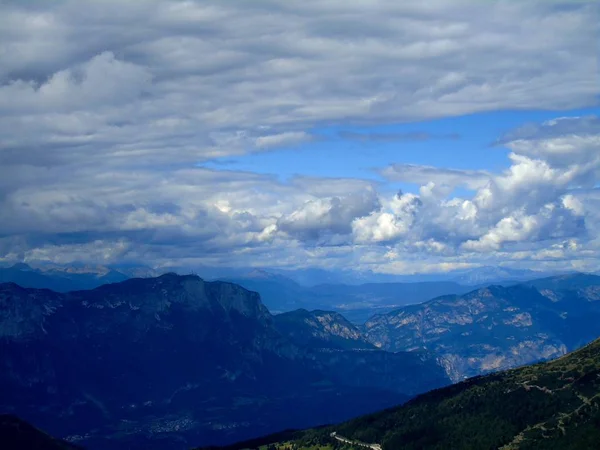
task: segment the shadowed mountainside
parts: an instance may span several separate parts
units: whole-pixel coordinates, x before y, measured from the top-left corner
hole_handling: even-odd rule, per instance
[[[299,344],[276,328],[273,317],[261,302],[258,294],[231,283],[205,282],[198,277],[169,274],[157,278],[133,279],[87,291],[78,291],[62,294],[47,290],[25,289],[12,283],[0,286],[0,411],[14,414],[57,436],[66,437],[89,448],[143,448],[180,449],[195,444],[225,443],[291,427],[305,427],[341,421],[360,414],[403,402],[413,395],[449,383],[442,369],[428,355],[408,353],[391,354],[378,350],[340,350],[335,345],[323,344],[318,348]],[[331,322],[332,330],[342,325]]]
[[[298,432],[289,432],[223,448],[229,450],[267,448],[278,450],[293,448],[299,450],[340,447],[331,436],[333,432],[353,440],[380,444],[384,450],[500,449],[506,450],[585,450],[596,448],[600,439],[600,339],[591,344],[558,360],[472,379],[421,395],[404,405],[359,418],[340,425]],[[342,448],[360,450],[360,446],[348,445]]]
[[[39,430],[31,425],[16,417],[11,415],[0,415],[0,443],[2,450],[84,450],[80,447],[54,438]]]

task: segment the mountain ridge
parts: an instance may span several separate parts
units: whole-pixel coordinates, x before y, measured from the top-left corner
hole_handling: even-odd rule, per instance
[[[447,295],[416,305],[410,305],[386,314],[372,317],[362,328],[367,340],[378,347],[388,351],[409,351],[419,349],[428,350],[437,355],[453,381],[491,371],[500,370],[560,356],[589,342],[600,334],[600,277],[582,274],[547,278],[533,282],[508,286],[490,286],[478,289],[463,295]],[[582,280],[587,281],[583,288],[574,288]]]
[[[93,449],[152,448],[160,438],[162,448],[181,448],[182,443],[222,443],[295,425],[302,427],[343,420],[357,414],[404,402],[417,393],[450,382],[432,358],[413,354],[390,354],[376,349],[365,354],[359,351],[337,349],[324,344],[318,349],[299,345],[276,328],[274,318],[260,300],[260,295],[233,283],[205,281],[194,275],[182,276],[170,273],[157,278],[133,279],[88,290],[65,293],[23,288],[14,284],[0,284],[0,353],[0,410],[18,415],[57,436],[68,437]],[[283,416],[281,408],[292,408]],[[425,370],[427,377],[415,376]]]
[[[337,435],[355,442],[371,442],[381,446],[383,450],[439,450],[451,448],[457,450],[492,448],[503,450],[585,450],[597,447],[600,437],[600,338],[581,349],[552,361],[473,378],[420,395],[401,406],[391,408],[337,425],[302,431],[292,431],[220,448],[226,450],[269,448],[279,450],[290,448],[305,450],[317,448],[335,448]],[[342,448],[358,450],[363,446],[349,444]]]

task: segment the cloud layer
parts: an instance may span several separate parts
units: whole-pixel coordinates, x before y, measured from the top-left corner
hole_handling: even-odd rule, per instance
[[[510,169],[503,173],[396,164],[379,171],[388,180],[419,184],[419,193],[387,197],[380,184],[364,180],[296,177],[284,182],[273,176],[203,168],[203,161],[305,145],[316,138],[312,130],[329,125],[367,125],[414,121],[505,109],[570,109],[597,104],[596,5],[576,2],[566,8],[552,2],[395,1],[389,0],[344,2],[338,0],[218,2],[152,0],[136,2],[98,1],[2,2],[0,15],[0,260],[107,261],[123,260],[160,264],[264,265],[341,267],[348,266],[391,272],[442,270],[485,261],[491,251],[497,261],[513,260],[563,265],[572,260],[586,268],[596,260],[598,217],[593,211],[598,202],[600,122],[597,117],[572,118],[525,126],[500,139],[497,144],[510,149]],[[344,138],[364,141],[389,140],[457,139],[455,135],[349,133]],[[472,198],[452,197],[456,186],[472,190]]]

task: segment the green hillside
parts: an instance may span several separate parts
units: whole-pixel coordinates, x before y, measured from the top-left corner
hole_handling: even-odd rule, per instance
[[[267,440],[258,443],[269,447],[254,444],[251,448],[300,449],[305,450],[319,448],[365,448],[334,442],[331,432],[354,441],[380,444],[384,450],[465,449],[499,449],[503,450],[524,449],[550,450],[554,449],[585,450],[598,448],[600,441],[600,339],[591,344],[557,360],[483,377],[476,377],[455,385],[427,393],[402,406],[359,418],[341,425],[291,434],[284,442],[270,444]],[[244,448],[243,444],[234,448]]]

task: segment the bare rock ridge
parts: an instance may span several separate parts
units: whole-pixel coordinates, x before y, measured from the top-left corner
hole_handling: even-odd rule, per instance
[[[480,374],[519,366],[542,360],[555,358],[584,345],[600,335],[600,276],[574,274],[564,276],[552,277],[509,287],[495,286],[479,289],[464,295],[453,295],[443,296],[421,304],[408,306],[384,315],[376,316],[367,321],[363,328],[366,339],[378,347],[392,352],[422,350],[434,353],[454,381]]]
[[[274,316],[274,321],[278,330],[287,336],[298,345],[314,347],[348,349],[375,349],[374,345],[368,342],[358,327],[351,323],[339,313],[328,311],[308,311],[304,308],[294,311]]]

